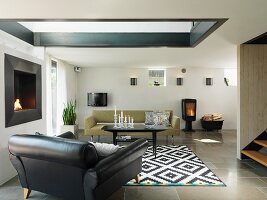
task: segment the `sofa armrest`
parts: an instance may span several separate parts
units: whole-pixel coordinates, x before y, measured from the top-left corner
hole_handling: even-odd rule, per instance
[[[172,128],[177,129],[181,130],[180,129],[180,118],[174,115],[172,118],[171,124]]]
[[[57,137],[69,139],[75,139],[75,135],[71,132],[70,131],[63,133],[57,136]]]
[[[93,169],[89,169],[87,173],[92,174],[95,170],[96,176],[97,174],[98,183],[102,183],[107,180],[122,169],[137,159],[143,156],[143,155],[147,149],[148,145],[148,143],[146,139],[139,139],[126,147],[107,157],[100,161],[98,163]]]
[[[87,118],[86,117],[84,121],[85,129],[89,129],[96,125],[97,124],[93,116],[91,116]]]

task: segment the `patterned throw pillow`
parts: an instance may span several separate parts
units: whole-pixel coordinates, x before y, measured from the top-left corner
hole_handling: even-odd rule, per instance
[[[151,125],[154,124],[154,112],[145,112],[145,124]]]
[[[152,125],[153,124],[158,125],[169,126],[170,122],[169,121],[170,116],[170,112],[165,112],[165,111],[163,112],[145,112],[145,124],[148,124]]]
[[[155,123],[158,125],[169,126],[170,122],[169,120],[170,116],[170,112],[162,111],[164,112],[154,112],[154,115],[157,117],[154,117],[154,120],[158,122]]]

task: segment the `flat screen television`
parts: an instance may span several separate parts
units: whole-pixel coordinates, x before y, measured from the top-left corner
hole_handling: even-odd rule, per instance
[[[94,106],[96,107],[107,106],[107,93],[88,93],[88,106]]]

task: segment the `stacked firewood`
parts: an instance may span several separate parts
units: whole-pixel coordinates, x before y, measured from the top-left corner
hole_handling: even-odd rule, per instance
[[[202,118],[203,121],[222,121],[223,119],[223,115],[221,114],[214,113],[212,114],[205,114]]]

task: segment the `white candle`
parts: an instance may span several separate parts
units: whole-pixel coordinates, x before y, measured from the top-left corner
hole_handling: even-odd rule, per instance
[[[130,114],[128,117],[128,121],[130,124]]]
[[[126,116],[124,122],[127,123],[127,118]]]
[[[121,123],[121,119],[119,114],[118,119],[119,117],[119,125]]]
[[[121,116],[123,119],[123,111],[121,111]]]
[[[131,122],[133,125],[133,118],[132,116]]]
[[[117,115],[116,112],[116,105],[115,107],[115,111],[114,115],[116,116]]]

